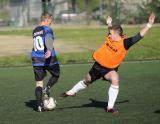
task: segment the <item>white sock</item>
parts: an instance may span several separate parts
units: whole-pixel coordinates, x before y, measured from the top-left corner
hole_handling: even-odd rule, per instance
[[[108,101],[108,108],[113,108],[118,95],[119,90],[119,86],[116,85],[112,85],[111,83],[111,85],[108,92],[108,98],[109,96]]]
[[[68,95],[73,95],[79,91],[84,89],[88,86],[84,84],[84,80],[79,81],[76,85],[74,85],[72,89],[66,92]]]

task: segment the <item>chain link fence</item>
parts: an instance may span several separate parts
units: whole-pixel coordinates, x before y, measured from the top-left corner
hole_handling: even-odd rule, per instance
[[[128,0],[83,0],[75,2],[77,0],[50,0],[47,2],[42,2],[42,0],[0,0],[0,26],[10,26],[23,27],[35,25],[39,20],[39,18],[42,12],[47,11],[48,11],[54,15],[55,21],[58,24],[72,24],[76,25],[85,24],[90,24],[93,22],[100,24],[105,24],[105,18],[107,15],[111,15],[114,19],[116,24],[117,23],[125,23],[130,24],[143,23],[145,16],[141,13],[140,15],[140,10],[141,10],[146,7],[144,6],[146,2],[150,1],[152,0],[140,0],[142,1],[136,0],[132,1]],[[146,14],[145,11],[144,14]]]

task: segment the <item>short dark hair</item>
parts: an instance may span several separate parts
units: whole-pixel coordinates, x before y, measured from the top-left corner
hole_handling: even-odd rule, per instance
[[[43,12],[41,15],[41,21],[45,21],[43,20],[48,19],[52,18],[52,14],[48,12]]]
[[[122,25],[112,25],[114,26],[110,27],[110,30],[114,30],[118,32],[120,36],[123,36],[123,30],[121,26]]]

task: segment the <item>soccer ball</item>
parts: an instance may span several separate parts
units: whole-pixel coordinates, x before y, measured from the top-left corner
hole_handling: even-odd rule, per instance
[[[48,110],[52,110],[56,108],[56,104],[57,104],[56,100],[52,97],[47,98],[49,99],[45,99],[43,100],[44,108],[44,109]]]

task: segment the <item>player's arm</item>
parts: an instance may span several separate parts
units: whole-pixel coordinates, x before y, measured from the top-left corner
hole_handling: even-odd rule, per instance
[[[109,16],[106,18],[106,22],[108,26],[108,27],[112,27],[112,18],[113,17]]]
[[[124,40],[124,46],[127,50],[128,49],[133,45],[142,39],[144,36],[152,26],[154,22],[155,18],[155,15],[152,13],[149,17],[147,25],[142,29],[141,30],[139,33],[132,37],[128,38]]]
[[[155,20],[155,16],[153,12],[152,14],[150,14],[147,25],[140,31],[140,35],[143,37],[148,31],[152,26],[153,25]]]
[[[50,57],[51,56],[51,52],[53,49],[53,44],[54,40],[50,34],[46,34],[45,39],[45,43],[47,50],[46,54],[45,52],[45,57],[46,59]]]
[[[110,27],[112,27],[112,18],[113,17],[109,16],[106,18],[106,22],[108,26],[108,29],[110,35]]]

